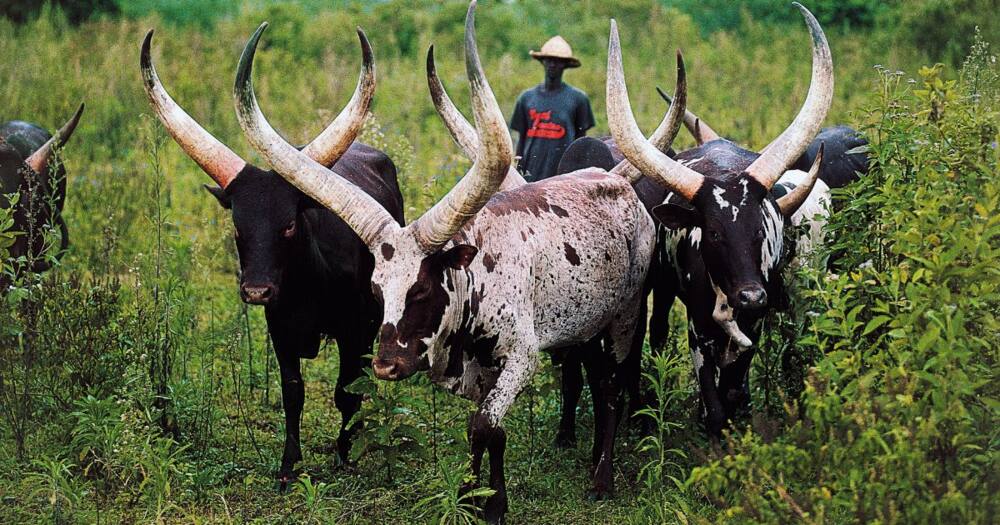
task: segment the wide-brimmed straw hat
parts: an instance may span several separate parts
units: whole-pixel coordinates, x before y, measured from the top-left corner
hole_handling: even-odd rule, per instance
[[[554,58],[566,61],[568,68],[580,67],[580,62],[577,58],[573,56],[571,47],[565,39],[557,35],[548,40],[542,47],[540,51],[530,51],[530,56],[536,59],[540,60],[544,58]]]

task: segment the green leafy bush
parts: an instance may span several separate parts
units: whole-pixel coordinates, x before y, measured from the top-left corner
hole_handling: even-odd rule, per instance
[[[845,250],[832,277],[816,276],[805,307],[813,314],[799,345],[818,348],[824,355],[808,373],[804,395],[797,406],[789,406],[786,432],[770,439],[749,430],[729,436],[730,453],[692,471],[688,484],[722,507],[722,521],[904,523],[989,522],[996,511],[1000,407],[996,374],[1000,307],[1000,154],[996,149],[998,115],[995,103],[983,104],[974,84],[945,79],[943,66],[921,69],[918,83],[903,82],[903,74],[882,69],[880,96],[868,110],[866,131],[871,141],[872,172],[838,196],[844,206],[830,224],[837,248]],[[981,68],[997,71],[991,57]]]

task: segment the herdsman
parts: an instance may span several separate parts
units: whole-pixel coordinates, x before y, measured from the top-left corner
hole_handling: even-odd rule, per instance
[[[545,71],[545,79],[542,83],[521,93],[518,98],[510,124],[511,129],[518,132],[519,136],[516,153],[520,157],[517,168],[529,182],[541,180],[554,175],[565,148],[576,139],[586,135],[587,130],[593,127],[595,123],[589,99],[584,92],[562,81],[564,69],[579,67],[581,62],[572,55],[571,46],[560,36],[555,36],[546,42],[539,51],[531,51],[530,55],[542,63]]]

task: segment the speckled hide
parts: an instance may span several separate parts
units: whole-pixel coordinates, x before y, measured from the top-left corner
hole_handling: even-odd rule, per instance
[[[654,226],[628,182],[593,167],[498,193],[441,251],[445,252],[465,244],[477,249],[475,259],[464,269],[448,268],[430,295],[441,294],[440,322],[421,341],[426,350],[426,363],[433,381],[479,404],[493,425],[497,425],[538,365],[539,351],[582,343],[607,329],[612,337],[614,360],[621,363],[628,352],[654,242]],[[386,241],[376,253],[376,269],[373,280],[384,298],[385,322],[383,333],[405,331],[410,312],[404,303],[416,283],[423,281],[417,274],[419,252]],[[405,235],[398,240],[407,243]]]

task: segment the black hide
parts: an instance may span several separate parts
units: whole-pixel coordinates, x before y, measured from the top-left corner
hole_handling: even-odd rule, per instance
[[[366,245],[337,215],[321,206],[275,173],[248,165],[224,190],[208,188],[224,207],[231,208],[241,266],[240,293],[245,302],[265,305],[266,317],[281,373],[286,438],[279,478],[285,483],[291,478],[294,465],[301,457],[299,429],[305,391],[300,370],[300,358],[315,358],[324,337],[336,339],[340,357],[340,370],[335,393],[335,403],[343,418],[337,445],[341,459],[347,459],[354,427],[347,425],[360,407],[361,397],[344,389],[362,373],[363,355],[372,353],[372,345],[381,321],[382,307],[373,295],[371,281],[375,261]],[[338,173],[373,197],[402,225],[403,221],[402,197],[398,186],[395,166],[383,152],[356,142],[333,166]]]
[[[43,257],[45,249],[43,232],[47,227],[59,228],[61,235],[61,245],[56,257],[61,257],[68,245],[69,240],[67,227],[61,215],[66,195],[66,173],[61,163],[36,174],[23,162],[52,136],[46,130],[34,124],[22,121],[12,121],[0,125],[0,206],[7,208],[10,204],[3,195],[18,192],[20,197],[14,213],[14,230],[22,232],[10,249],[10,257],[15,258],[29,255],[34,264],[29,268],[15,267],[15,273],[27,270],[38,272],[45,271],[51,264]],[[0,276],[0,285],[6,285],[4,276]]]

